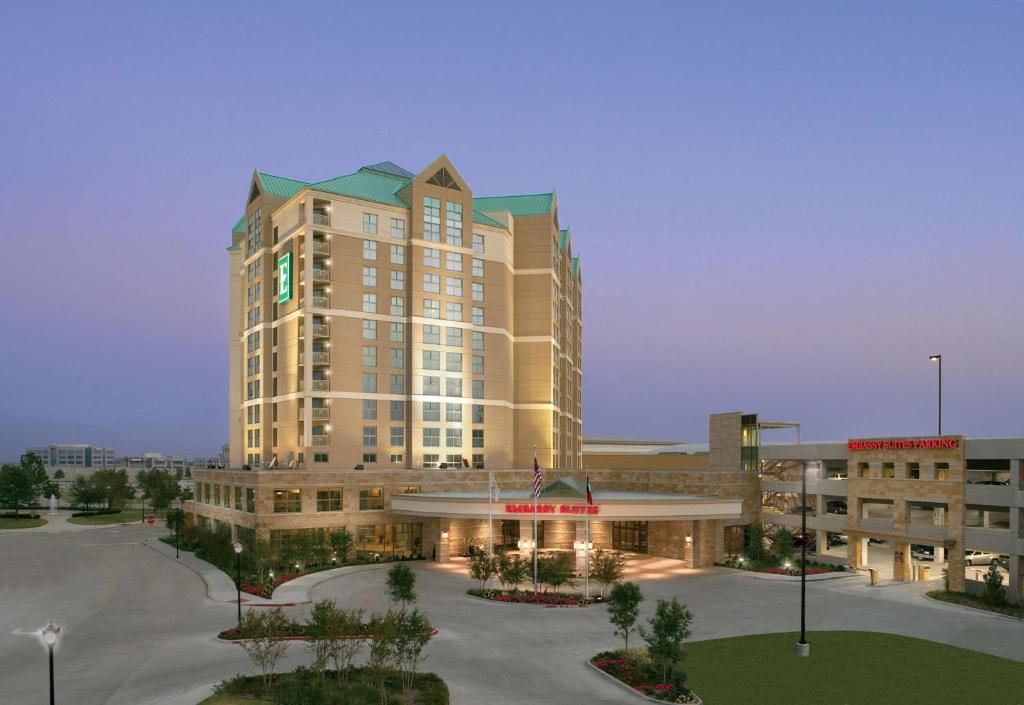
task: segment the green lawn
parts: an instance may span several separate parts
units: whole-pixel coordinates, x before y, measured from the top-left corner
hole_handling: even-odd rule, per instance
[[[261,699],[233,696],[221,696],[215,695],[207,698],[200,702],[199,705],[258,705],[270,703],[270,701]]]
[[[803,659],[794,654],[797,633],[759,635],[689,643],[684,667],[688,674],[687,685],[709,705],[874,705],[881,703],[904,705],[934,705],[938,703],[997,703],[1009,705],[1024,701],[1024,663],[1013,661],[920,639],[870,632],[818,632],[807,635],[811,645],[811,657]]]
[[[143,517],[141,509],[129,509],[113,514],[102,514],[94,516],[72,517],[68,519],[69,523],[84,525],[100,525],[130,523],[140,523]],[[152,513],[149,509],[146,513],[148,515]],[[157,516],[157,522],[162,520]]]
[[[20,518],[0,517],[0,530],[7,529],[24,529],[40,527],[46,524],[46,520],[39,517],[28,518],[26,514],[26,518]]]

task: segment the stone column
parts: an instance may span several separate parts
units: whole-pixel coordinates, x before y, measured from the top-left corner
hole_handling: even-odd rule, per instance
[[[816,541],[816,558],[820,560],[827,550],[828,546],[827,531],[819,529],[815,531]]]
[[[893,573],[893,579],[897,581],[908,582],[912,580],[912,562],[910,554],[910,543],[895,543],[894,548]]]
[[[1024,592],[1022,592],[1022,571],[1024,571],[1024,562],[1019,555],[1011,555],[1009,559],[1008,572],[1009,572],[1008,587],[1008,594],[1011,600],[1020,604],[1024,598]]]
[[[436,540],[437,544],[436,561],[442,563],[450,562],[451,556],[450,538],[451,524],[450,519],[446,518],[441,518],[438,522]]]
[[[945,547],[941,546],[937,546],[934,548],[933,559],[933,564],[937,565],[946,561],[946,551]]]
[[[947,566],[949,578],[949,590],[956,592],[963,592],[965,588],[965,574],[964,551],[962,544],[959,544],[947,552]]]
[[[575,523],[575,543],[582,546],[586,540],[586,521],[579,521]],[[585,550],[581,549],[575,552],[576,568],[578,573],[582,576],[585,568],[586,556]]]
[[[852,569],[862,568],[866,563],[868,555],[867,550],[868,538],[861,538],[855,535],[849,535],[847,546],[847,564]]]
[[[691,521],[691,541],[686,546],[685,560],[687,560],[690,568],[699,568],[705,566],[701,561],[700,551],[699,548],[701,544],[702,536],[702,522],[698,520]]]
[[[695,556],[699,551],[701,566],[709,566],[722,560],[724,551],[724,538],[721,520],[702,520],[702,525],[700,545],[693,543]]]

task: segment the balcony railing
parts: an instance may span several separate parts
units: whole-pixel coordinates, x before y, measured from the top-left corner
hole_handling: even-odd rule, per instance
[[[329,434],[323,433],[325,434],[312,434],[312,446],[329,446]]]
[[[330,329],[328,324],[313,324],[313,333],[314,337],[329,337],[330,333]]]
[[[319,295],[321,296],[314,295],[312,299],[312,303],[313,307],[318,308],[330,308],[330,298],[326,296]]]
[[[330,225],[330,217],[328,213],[324,213],[313,211],[313,220],[314,224],[323,225]]]
[[[313,364],[328,364],[330,361],[330,356],[329,352],[325,351],[312,351],[312,360]]]
[[[315,240],[312,243],[312,249],[314,254],[323,255],[330,255],[330,243],[325,241]]]
[[[330,419],[330,407],[312,407],[312,418],[315,420],[326,420]]]
[[[328,379],[313,379],[312,382],[312,387],[313,391],[330,391],[330,386]]]
[[[330,270],[326,268],[321,268],[317,267],[313,269],[313,278],[314,282],[321,282],[328,283],[330,280]]]

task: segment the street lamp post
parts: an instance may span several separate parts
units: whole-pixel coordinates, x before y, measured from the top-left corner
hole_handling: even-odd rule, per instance
[[[236,541],[233,545],[233,548],[236,554],[236,584],[237,606],[237,621],[239,633],[241,630],[241,608],[240,585],[240,558],[243,548],[242,544]]]
[[[49,656],[49,681],[50,705],[55,705],[54,672],[54,660],[53,658],[54,648],[60,636],[60,628],[51,621],[41,632],[41,639],[48,648]]]
[[[938,435],[942,436],[942,355],[939,354],[929,356],[929,361],[937,362],[938,366]]]
[[[183,521],[183,500],[179,500],[180,506],[177,513],[176,522],[175,540],[176,559],[180,557],[179,552],[181,528]]]
[[[807,555],[807,485],[806,481],[807,467],[806,461],[802,466],[802,504],[801,513],[802,517],[801,550],[801,593],[800,638],[797,645],[797,655],[803,657],[809,656],[810,646],[806,639],[806,573],[807,567],[806,563]]]

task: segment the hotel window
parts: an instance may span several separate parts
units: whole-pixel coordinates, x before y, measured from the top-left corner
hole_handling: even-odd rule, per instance
[[[480,405],[474,404],[472,407],[472,423],[476,424],[479,423],[484,423],[484,405]]]
[[[448,270],[461,272],[463,271],[462,258],[461,254],[453,252],[446,252],[446,267]]]
[[[404,297],[397,296],[392,296],[390,299],[390,314],[396,316],[404,316]]]
[[[375,447],[377,444],[377,428],[374,426],[364,426],[362,430],[362,442],[364,447]]]
[[[404,394],[405,392],[404,375],[400,374],[391,374],[389,377],[389,393],[394,394]]]
[[[427,318],[440,319],[440,303],[438,300],[430,299],[423,299],[423,316]]]
[[[404,369],[405,365],[404,358],[404,354],[405,350],[401,348],[391,348],[389,351],[389,366],[392,368]]]
[[[463,296],[463,290],[462,279],[450,277],[446,277],[446,294],[450,296]]]
[[[366,366],[371,366],[375,367],[377,364],[377,348],[374,346],[362,346],[362,364]]]
[[[440,242],[440,200],[426,195],[423,200],[423,218],[424,240],[434,242]]]
[[[907,469],[907,475],[908,479],[920,479],[920,463],[907,463],[906,467]]]
[[[365,286],[377,286],[377,269],[374,267],[364,267],[362,269],[362,284]]]
[[[376,393],[377,389],[377,376],[373,373],[362,373],[362,391],[365,393]]]
[[[457,468],[462,466],[462,454],[448,454],[446,457],[446,462],[449,468]]]
[[[440,421],[440,402],[424,402],[422,406],[422,421]]]
[[[949,480],[949,463],[945,462],[935,463],[935,480]]]
[[[445,405],[446,409],[446,422],[455,422],[462,423],[462,404],[453,404],[449,403]]]
[[[292,513],[301,512],[301,490],[297,489],[279,489],[273,491],[273,513]]]
[[[471,333],[471,345],[472,349],[477,350],[484,350],[484,333],[475,331]]]
[[[440,293],[440,276],[435,274],[423,273],[423,288],[424,292],[433,293]]]
[[[462,304],[448,302],[446,305],[446,320],[461,322],[462,320]]]
[[[404,427],[390,427],[390,446],[404,446]]]
[[[397,486],[392,490],[392,494],[404,495],[405,494],[417,494],[421,492],[420,486],[416,485],[409,485],[405,486]]]
[[[473,306],[472,309],[472,323],[475,325],[484,325],[484,309],[481,307],[477,307]]]
[[[472,447],[477,448],[484,448],[484,429],[472,429]]]
[[[422,445],[425,447],[440,447],[440,430],[437,428],[423,428],[423,441]]]
[[[380,510],[384,508],[383,497],[383,488],[379,487],[360,489],[359,500],[359,511],[367,511]]]
[[[484,260],[477,258],[472,258],[472,275],[476,277],[484,277]]]
[[[362,320],[362,338],[368,340],[377,340],[377,322],[374,320]]]
[[[404,219],[392,218],[390,219],[391,231],[391,237],[404,239],[405,235],[405,223]]]
[[[462,379],[458,378],[446,378],[446,396],[461,397],[462,395]]]
[[[423,265],[429,267],[440,267],[440,250],[435,248],[424,248],[423,253]]]
[[[861,478],[866,478],[870,477],[870,468],[869,463],[865,462],[859,462],[858,465],[858,476]]]
[[[484,360],[483,356],[473,355],[472,358],[472,374],[484,374]]]
[[[405,403],[402,401],[391,400],[390,403],[390,420],[395,421],[403,421],[405,418]]]
[[[394,454],[390,454],[390,463],[402,463],[404,458],[403,454],[400,453]]]
[[[484,399],[484,380],[472,380],[472,394],[473,398],[478,399]]]
[[[886,479],[893,479],[895,476],[895,464],[888,462],[883,464],[882,469],[882,477]]]
[[[399,245],[391,245],[390,250],[390,262],[393,264],[404,264],[404,256],[405,248]]]
[[[423,467],[428,468],[432,468],[437,466],[439,459],[439,454],[424,454],[423,457]]]
[[[317,512],[339,512],[343,510],[342,499],[342,490],[317,490]]]
[[[404,290],[405,287],[404,282],[404,272],[401,271],[391,270],[390,275],[390,286],[392,290]]]
[[[472,454],[472,464],[474,468],[479,469],[484,469],[484,454]]]
[[[377,294],[365,293],[362,296],[362,308],[363,312],[372,313],[377,313]]]
[[[461,347],[463,344],[463,332],[461,328],[448,327],[446,330],[446,345]]]
[[[221,485],[214,485],[214,505],[220,506],[221,501]]]
[[[440,344],[440,326],[434,325],[423,325],[423,343],[430,344]]]
[[[472,300],[477,301],[484,301],[484,286],[482,283],[474,282],[472,285]]]
[[[362,420],[377,420],[377,400],[365,399],[362,403]]]
[[[362,463],[377,463],[377,453],[362,453]]]
[[[440,376],[423,376],[423,394],[430,395],[440,395]]]
[[[440,370],[440,352],[432,350],[422,350],[422,365],[423,369],[436,370]]]
[[[483,235],[474,233],[472,236],[472,248],[474,252],[481,253],[485,253],[485,241]]]
[[[314,453],[313,459],[315,463],[327,463],[329,457],[327,453]]]
[[[461,247],[463,245],[462,232],[462,216],[463,208],[461,203],[446,202],[446,240],[448,244]]]
[[[446,370],[450,372],[462,372],[462,353],[446,352]]]
[[[363,213],[363,233],[376,234],[377,232],[377,215],[370,213]]]
[[[391,342],[404,342],[405,338],[405,323],[389,323],[389,334]]]
[[[462,428],[446,428],[446,447],[453,448],[461,448],[462,444]]]
[[[245,490],[246,512],[251,513],[255,513],[255,488],[246,488]]]
[[[363,258],[367,260],[377,260],[377,242],[372,240],[363,240]]]

